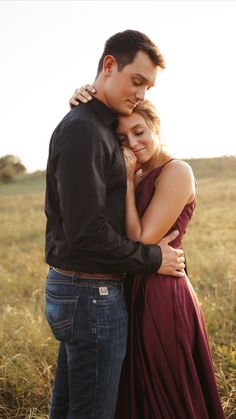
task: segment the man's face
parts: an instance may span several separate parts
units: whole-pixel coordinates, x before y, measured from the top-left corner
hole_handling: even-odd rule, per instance
[[[153,63],[147,54],[140,50],[136,55],[134,61],[130,64],[126,65],[121,71],[118,71],[118,66],[115,59],[109,70],[104,87],[105,101],[108,107],[117,113],[127,115],[131,114],[136,105],[140,102],[144,100],[146,91],[155,84],[155,81],[158,69]]]

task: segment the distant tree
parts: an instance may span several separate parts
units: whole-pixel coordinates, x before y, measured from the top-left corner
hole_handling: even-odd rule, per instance
[[[22,174],[26,172],[26,168],[25,167],[17,156],[11,155],[7,155],[0,158],[0,182],[5,183],[14,181],[15,177],[19,174]]]

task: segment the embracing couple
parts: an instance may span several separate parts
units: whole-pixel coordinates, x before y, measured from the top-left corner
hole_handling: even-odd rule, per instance
[[[224,417],[217,389],[209,346],[200,307],[186,273],[182,240],[195,207],[195,180],[190,166],[183,161],[174,158],[165,151],[160,140],[160,121],[154,105],[145,99],[145,92],[154,85],[158,71],[165,68],[164,60],[156,45],[143,33],[128,29],[107,39],[93,86],[77,89],[70,102],[72,109],[57,126],[51,138],[48,159],[45,211],[47,217],[46,240],[46,261],[50,267],[46,284],[46,316],[54,335],[60,342],[57,367],[50,408],[50,419],[220,419]]]

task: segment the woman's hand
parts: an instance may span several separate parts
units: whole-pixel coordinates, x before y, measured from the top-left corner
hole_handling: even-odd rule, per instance
[[[70,108],[72,108],[78,105],[80,101],[81,102],[86,103],[92,99],[91,93],[92,94],[96,93],[96,89],[91,85],[89,84],[85,84],[87,85],[82,86],[78,89],[76,89],[72,97],[70,98],[69,103]]]
[[[132,151],[132,150],[124,146],[122,146],[122,149],[125,161],[127,172],[127,180],[129,181],[133,181],[136,168],[137,161],[136,157]]]

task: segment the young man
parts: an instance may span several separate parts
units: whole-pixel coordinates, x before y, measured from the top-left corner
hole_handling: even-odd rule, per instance
[[[164,68],[164,60],[157,48],[147,36],[137,31],[128,30],[109,37],[99,64],[95,84],[96,92],[94,100],[86,104],[81,104],[69,112],[56,128],[51,138],[47,170],[47,181],[45,210],[47,218],[46,241],[46,261],[52,267],[49,271],[46,287],[46,315],[54,335],[61,343],[57,371],[52,400],[50,418],[83,419],[112,419],[114,416],[120,372],[126,349],[127,327],[127,312],[123,292],[123,284],[124,272],[139,272],[150,271],[177,276],[181,276],[184,267],[182,250],[174,250],[168,245],[179,233],[173,233],[164,239],[157,245],[148,246],[126,239],[124,223],[126,184],[126,172],[122,152],[114,133],[117,122],[116,114],[129,115],[140,101],[144,100],[146,90],[153,86],[159,68]],[[64,370],[68,371],[68,383],[65,379]]]

